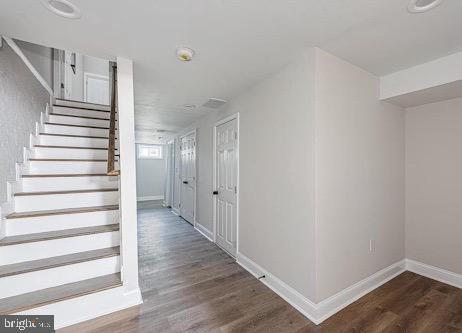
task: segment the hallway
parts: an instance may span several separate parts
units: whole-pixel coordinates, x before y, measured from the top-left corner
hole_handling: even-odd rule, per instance
[[[277,295],[242,268],[223,251],[200,234],[188,223],[157,202],[143,202],[138,204],[140,279],[144,303],[139,307],[128,309],[60,330],[58,332],[127,333],[138,333],[223,332],[244,332],[307,333],[316,332],[320,333],[363,332],[458,332],[462,331],[462,295],[461,290],[407,271],[352,304],[317,327],[308,320]]]
[[[311,323],[277,295],[242,268],[220,248],[210,242],[188,223],[157,202],[139,202],[138,206],[139,264],[140,284],[144,302],[141,307],[122,311],[61,330],[59,332],[109,332],[114,333],[155,332],[294,332],[306,326],[311,327]]]

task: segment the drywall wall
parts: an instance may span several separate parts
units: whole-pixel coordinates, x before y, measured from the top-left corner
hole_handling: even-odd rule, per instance
[[[406,250],[407,258],[457,273],[462,274],[461,244],[462,226],[462,180],[461,176],[462,164],[462,98],[440,102],[406,109]]]
[[[29,145],[29,140],[30,134],[35,132],[35,124],[40,118],[40,112],[45,111],[46,105],[49,101],[49,94],[45,88],[39,83],[35,77],[22,61],[7,43],[3,42],[0,48],[0,157],[0,203],[6,201],[6,182],[15,180],[15,163],[23,161],[23,147]]]
[[[317,302],[331,296],[347,287],[404,258],[404,111],[400,108],[379,100],[379,79],[367,72],[321,50],[316,49],[316,246]],[[370,253],[370,240],[372,240],[374,249]]]
[[[53,49],[51,48],[35,44],[19,40],[14,40],[23,53],[37,71],[43,78],[49,86],[49,87],[53,87]]]
[[[213,129],[215,122],[231,114],[240,113],[240,165],[239,252],[265,269],[308,298],[314,297],[315,274],[314,267],[314,88],[314,74],[313,49],[302,54],[297,61],[266,79],[231,101],[227,108],[217,113],[211,113],[183,132],[197,127],[197,203],[196,222],[213,233]]]
[[[106,60],[89,56],[83,56],[83,68],[84,72],[100,75],[107,77],[109,77],[109,62]]]
[[[165,150],[162,159],[136,159],[137,194],[137,199],[146,199],[154,197],[163,198],[165,189],[166,169]]]

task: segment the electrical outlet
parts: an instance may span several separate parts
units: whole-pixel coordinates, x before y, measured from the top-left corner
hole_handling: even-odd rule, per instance
[[[370,253],[374,253],[375,251],[375,239],[370,239]]]

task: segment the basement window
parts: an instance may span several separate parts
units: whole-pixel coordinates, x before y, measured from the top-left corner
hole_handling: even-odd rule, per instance
[[[162,146],[156,145],[138,145],[138,158],[141,159],[162,159],[163,157],[162,150]]]

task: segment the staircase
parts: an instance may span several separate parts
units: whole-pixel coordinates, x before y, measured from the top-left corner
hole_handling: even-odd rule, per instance
[[[111,112],[109,106],[62,100],[56,100],[56,104],[42,113],[41,120],[36,127],[36,133],[31,135],[30,148],[24,149],[24,163],[17,165],[17,179],[8,186],[9,201],[2,206],[2,217],[0,235],[0,314],[26,313],[33,308],[32,313],[54,314],[63,302],[121,287],[120,266],[119,208],[118,177],[107,175],[109,130]]]

